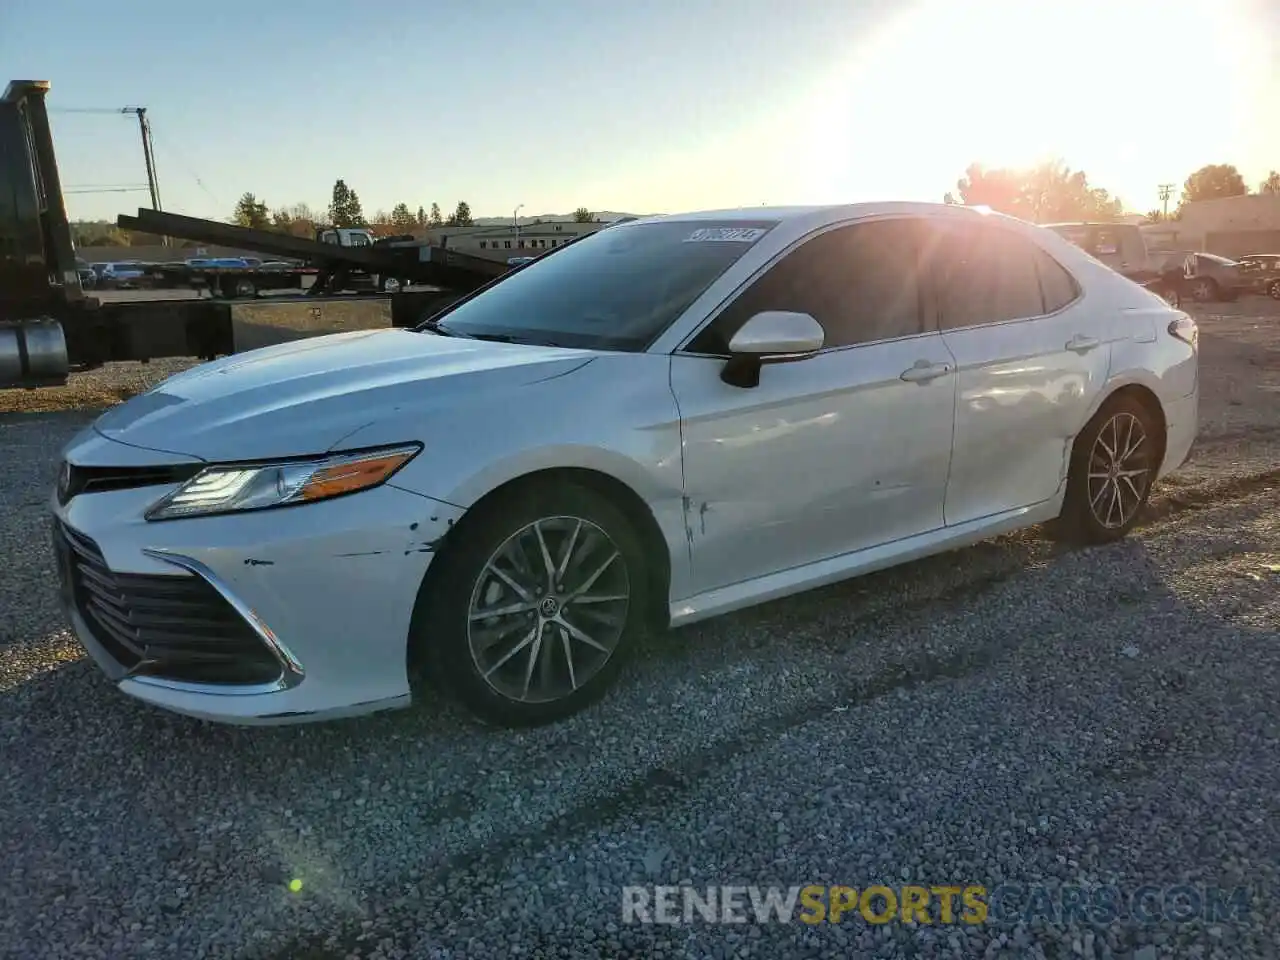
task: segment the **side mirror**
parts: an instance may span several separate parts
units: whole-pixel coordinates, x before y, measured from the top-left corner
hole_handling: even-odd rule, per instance
[[[729,344],[730,358],[721,372],[721,379],[728,384],[748,389],[758,385],[761,367],[767,363],[792,362],[808,358],[822,349],[826,335],[820,324],[810,314],[782,311],[765,311],[752,316],[732,337]]]

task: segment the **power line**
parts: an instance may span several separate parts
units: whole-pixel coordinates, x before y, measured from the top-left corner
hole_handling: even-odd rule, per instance
[[[134,115],[138,120],[152,208],[159,210],[161,206],[157,175],[154,161],[152,136],[146,107],[136,106],[125,106],[120,108],[78,107],[57,107],[52,110],[60,113]]]
[[[222,200],[207,187],[202,179],[173,147],[162,140],[161,149],[169,158],[177,161],[179,166],[183,167],[196,183],[219,207],[223,206]],[[154,146],[154,135],[152,139]]]
[[[63,194],[93,194],[110,193],[149,192],[149,186],[141,186],[137,187],[97,188],[63,188]]]
[[[111,114],[118,115],[130,112],[128,108],[79,108],[57,107],[47,107],[48,113],[66,113],[89,114]]]

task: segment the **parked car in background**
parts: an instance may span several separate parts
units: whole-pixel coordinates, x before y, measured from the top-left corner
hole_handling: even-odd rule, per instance
[[[107,262],[99,276],[99,284],[105,288],[124,289],[135,289],[144,285],[147,275],[146,266],[139,261]]]
[[[1185,257],[1183,263],[1185,287],[1190,297],[1198,302],[1234,301],[1243,293],[1249,292],[1252,280],[1236,261],[1214,254],[1202,252],[1194,252]]]
[[[362,331],[302,340],[220,359],[178,374],[108,411],[69,443],[51,503],[63,603],[75,633],[118,689],[158,706],[225,722],[290,723],[407,705],[426,679],[494,723],[541,724],[581,709],[606,691],[645,627],[687,624],[1035,524],[1084,544],[1117,541],[1136,524],[1154,482],[1185,462],[1197,431],[1198,333],[1194,320],[1046,229],[971,208],[939,204],[869,203],[835,207],[754,208],[632,220],[552,250],[411,328]]]
[[[1239,258],[1237,262],[1252,292],[1267,295],[1280,301],[1280,254],[1254,254]]]
[[[92,290],[97,284],[98,275],[89,263],[80,258],[76,258],[77,271],[82,290]]]

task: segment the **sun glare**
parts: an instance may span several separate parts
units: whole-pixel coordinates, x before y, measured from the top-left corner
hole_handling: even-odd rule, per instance
[[[920,0],[874,36],[859,42],[842,70],[813,95],[808,132],[827,162],[814,165],[807,182],[827,200],[888,195],[938,200],[971,161],[991,166],[1018,166],[1059,158],[1134,207],[1152,200],[1159,181],[1180,181],[1194,168],[1209,161],[1238,162],[1262,113],[1252,112],[1247,84],[1259,67],[1250,44],[1243,0],[1218,8],[1210,18],[1197,6],[1144,0],[1081,0],[1028,3],[1023,0]]]

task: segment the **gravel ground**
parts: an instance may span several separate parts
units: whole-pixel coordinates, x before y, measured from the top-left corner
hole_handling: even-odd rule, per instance
[[[552,728],[516,733],[481,729],[445,705],[326,725],[254,730],[213,726],[140,706],[109,688],[60,624],[44,540],[43,505],[59,447],[99,404],[160,378],[174,365],[118,366],[45,393],[0,392],[0,750],[0,956],[310,958],[740,956],[1242,958],[1279,956],[1280,727],[1275,706],[1280,667],[1280,308],[1249,300],[1204,314],[1203,439],[1193,462],[1161,488],[1143,528],[1122,544],[1086,551],[1062,550],[1031,531],[650,639],[612,696],[591,711]],[[782,885],[1014,884],[1247,887],[1247,918],[1090,924],[1059,916],[978,925],[872,925],[853,914],[839,924],[631,925],[622,923],[623,884]]]

